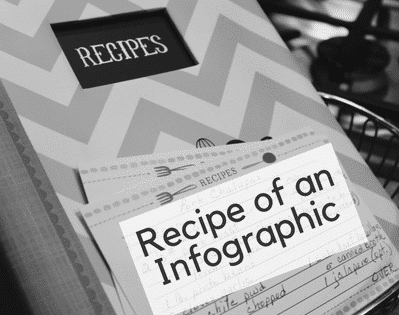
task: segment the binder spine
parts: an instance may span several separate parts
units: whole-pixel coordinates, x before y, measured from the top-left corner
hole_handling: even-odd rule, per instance
[[[115,314],[113,309],[95,272],[80,242],[78,237],[61,205],[49,180],[8,96],[4,87],[0,81],[0,228],[0,239],[8,262],[17,278],[28,303],[34,314]]]

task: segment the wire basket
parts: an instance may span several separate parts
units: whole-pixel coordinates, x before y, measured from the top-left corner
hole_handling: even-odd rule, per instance
[[[383,118],[357,104],[342,98],[322,92],[318,92],[326,104],[341,126],[371,169],[395,203],[399,206],[399,128],[395,126]]]
[[[357,149],[397,206],[399,207],[399,129],[388,121],[359,105],[343,98],[323,92],[319,92],[319,94]],[[390,314],[399,304],[399,281],[397,283],[371,303],[356,314],[379,315],[383,315]]]

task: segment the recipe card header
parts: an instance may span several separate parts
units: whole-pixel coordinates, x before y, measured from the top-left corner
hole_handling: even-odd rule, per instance
[[[52,24],[52,28],[74,72],[83,88],[87,88],[124,81],[175,70],[195,65],[195,60],[173,22],[165,8],[156,10],[136,12],[86,20]]]

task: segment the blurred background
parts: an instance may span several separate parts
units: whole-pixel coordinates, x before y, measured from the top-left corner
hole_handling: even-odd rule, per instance
[[[300,66],[305,76],[309,78],[318,91],[327,93],[330,95],[321,95],[338,121],[393,200],[399,205],[399,0],[258,0],[262,8],[275,26]],[[363,107],[358,109],[357,104]]]
[[[398,117],[391,117],[392,120],[399,124],[399,1],[394,0],[259,0],[260,3],[279,31],[303,69],[304,73],[309,77],[318,90],[340,95],[363,104],[386,118],[395,113]]]

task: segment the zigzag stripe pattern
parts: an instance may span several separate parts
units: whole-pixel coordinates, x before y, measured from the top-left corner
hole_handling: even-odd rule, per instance
[[[269,40],[264,39],[221,15],[217,21],[213,35],[203,60],[198,75],[194,75],[180,71],[176,71],[154,76],[154,80],[183,91],[198,98],[218,106],[220,104],[230,71],[235,58],[236,51],[236,47],[240,45],[248,47],[253,51],[261,55],[270,59],[279,64],[296,71],[296,69],[289,51],[285,48]]]
[[[0,50],[23,61],[47,71],[51,71],[60,55],[61,50],[50,27],[50,23],[54,23],[79,19],[88,3],[110,14],[122,13],[141,9],[139,6],[126,0],[115,0],[111,1],[103,0],[93,0],[89,1],[73,0],[64,1],[62,0],[20,0],[20,3],[16,6],[5,1],[1,0],[0,21],[1,46]],[[6,23],[9,18],[13,22],[11,23]],[[3,15],[8,17],[3,20]],[[37,7],[33,10],[32,11],[32,7]],[[29,4],[30,8],[24,8],[28,6]]]
[[[54,2],[54,0],[22,0],[16,5],[8,2],[2,1],[2,10],[0,10],[0,19],[2,24],[8,27],[16,30],[28,36],[33,37],[43,21]]]

